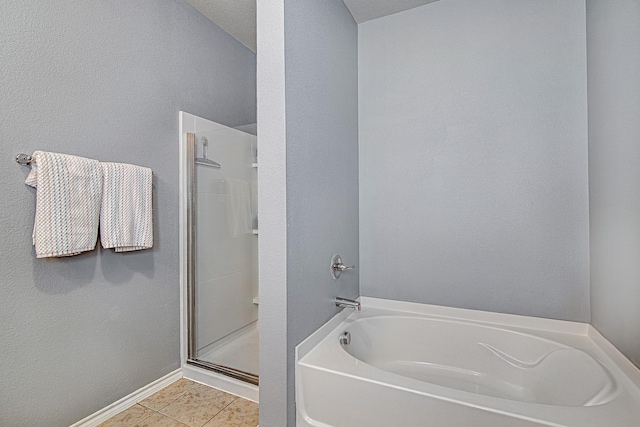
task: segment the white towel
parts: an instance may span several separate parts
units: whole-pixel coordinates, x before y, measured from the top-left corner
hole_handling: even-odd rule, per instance
[[[103,178],[103,190],[102,205],[100,213],[100,229],[101,243],[104,248],[115,248],[116,252],[132,251],[151,248],[153,244],[152,203],[152,171],[148,168],[128,164],[116,163],[101,163]]]
[[[250,184],[246,181],[238,179],[229,179],[225,178],[224,181],[226,187],[225,192],[226,192],[225,199],[227,211],[227,223],[230,236],[234,238],[241,237],[248,234],[252,234],[252,226],[251,199]]]
[[[97,241],[98,223],[102,190],[101,169],[98,161],[76,156],[48,152],[36,151],[32,155],[31,171],[25,183],[37,189],[35,218],[32,238],[37,258],[65,256],[69,256],[94,249]]]

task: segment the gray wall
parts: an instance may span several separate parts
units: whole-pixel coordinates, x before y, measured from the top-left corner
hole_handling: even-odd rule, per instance
[[[589,321],[589,286],[586,55],[584,0],[515,1],[511,0],[447,0],[427,5],[359,25],[360,237],[361,295],[577,321]]]
[[[359,297],[358,270],[344,273],[338,281],[330,277],[329,266],[332,254],[339,253],[345,263],[359,265],[358,246],[358,123],[357,68],[357,25],[342,0],[295,0],[285,2],[285,73],[287,176],[287,266],[288,414],[288,425],[294,425],[295,415],[293,403],[294,385],[294,347],[339,311],[331,301],[338,295],[350,298]],[[275,427],[283,424],[274,423],[265,425]]]
[[[179,367],[178,162],[178,110],[184,110],[232,126],[255,122],[255,55],[182,1],[34,1],[4,1],[0,15],[0,142],[0,237],[0,337],[0,426],[67,426]],[[117,255],[108,249],[68,258],[36,260],[31,245],[35,192],[23,182],[29,170],[14,163],[14,154],[38,149],[70,153],[102,160],[130,162],[150,167],[155,171],[154,184],[155,245],[152,250]]]
[[[600,332],[637,365],[640,366],[640,119],[640,0],[587,0],[588,79],[589,101],[589,147],[591,270],[591,301],[592,323]]]
[[[277,375],[261,370],[261,410],[260,423],[261,427],[277,427],[295,424],[294,387],[294,347],[336,313],[332,300],[337,295],[354,298],[359,295],[357,271],[345,273],[338,281],[332,280],[329,273],[330,258],[335,253],[340,253],[345,263],[358,264],[358,230],[357,25],[341,0],[295,0],[269,3],[282,12],[280,18],[275,11],[267,12],[258,7],[258,56],[263,58],[261,49],[278,48],[278,35],[274,36],[270,44],[262,44],[263,37],[270,38],[270,31],[284,28],[283,48],[271,58],[258,59],[260,73],[275,71],[276,77],[284,72],[285,111],[279,111],[281,116],[259,117],[260,153],[260,180],[261,258],[261,367],[274,367],[280,373],[282,358],[286,359],[286,375]],[[273,239],[278,227],[265,231],[262,225],[263,207],[269,209],[269,218],[275,211],[286,204],[286,254],[278,254],[281,258],[273,261],[280,263],[286,258],[286,278],[268,269],[265,249],[262,238]],[[281,190],[268,189],[263,193],[262,180],[274,178],[262,175],[262,169],[273,167],[281,171],[286,168],[286,201],[272,202],[281,195]],[[259,113],[281,94],[277,91],[269,92],[273,83],[259,78]],[[266,137],[263,131],[275,130],[286,113],[286,165],[282,164],[282,140],[277,140],[277,132]],[[260,21],[263,12],[272,14],[273,21]],[[273,295],[281,295],[284,285],[287,291],[284,300]],[[280,328],[286,323],[286,337],[282,337]],[[282,313],[286,311],[286,321],[273,312]],[[265,166],[265,155],[274,162]],[[270,293],[266,306],[262,297]]]
[[[345,264],[359,264],[358,253],[358,108],[357,85],[357,25],[342,0],[317,1],[313,0],[297,0],[285,3],[285,30],[287,166],[287,232],[288,338],[295,346],[339,311],[331,302],[336,295],[352,298],[359,296],[357,271],[345,272],[338,281],[331,278],[329,268],[332,255],[339,252]]]

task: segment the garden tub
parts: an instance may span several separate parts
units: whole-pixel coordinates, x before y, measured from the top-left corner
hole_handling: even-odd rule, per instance
[[[377,426],[482,427],[517,426],[640,427],[640,372],[594,329],[587,324],[367,298],[362,298],[362,311],[344,310],[296,348],[296,395],[298,427],[372,427]]]

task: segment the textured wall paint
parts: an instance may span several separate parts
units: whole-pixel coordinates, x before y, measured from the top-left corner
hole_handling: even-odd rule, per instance
[[[294,347],[339,311],[331,301],[336,295],[352,298],[358,297],[358,270],[347,272],[337,281],[331,280],[329,268],[331,256],[338,252],[345,263],[359,266],[358,247],[358,170],[357,25],[341,0],[297,0],[284,2],[285,50],[287,225],[287,394],[287,425],[294,426]],[[264,427],[276,427],[284,424],[272,423]]]
[[[444,0],[359,25],[360,235],[361,295],[579,321],[589,321],[588,182],[587,161],[585,2],[581,1]]]
[[[182,1],[120,0],[105,2],[4,0],[0,17],[0,173],[4,182],[0,189],[0,337],[0,426],[67,426],[179,367],[178,169],[178,110],[184,110],[232,126],[255,122],[255,55]],[[30,243],[36,193],[23,182],[30,169],[16,165],[13,155],[38,149],[70,153],[107,161],[124,161],[151,167],[154,171],[155,248],[137,253],[121,254],[100,250],[70,258],[36,260]]]
[[[260,303],[259,308],[260,330],[260,425],[264,427],[278,427],[286,425],[288,397],[287,392],[287,283],[286,146],[284,31],[284,0],[262,0],[257,3],[257,69],[259,166],[258,171],[259,243],[259,287]]]
[[[591,301],[592,323],[600,332],[637,365],[640,366],[640,69],[640,0],[587,0],[588,91],[589,95],[589,148],[591,271]]]

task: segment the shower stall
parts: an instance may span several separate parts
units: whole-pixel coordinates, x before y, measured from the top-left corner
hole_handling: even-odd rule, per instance
[[[256,385],[258,384],[258,256],[257,185],[257,137],[251,133],[232,128],[181,112],[181,147],[182,187],[181,210],[183,238],[183,300],[186,342],[183,359],[187,364]]]

